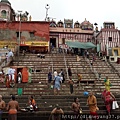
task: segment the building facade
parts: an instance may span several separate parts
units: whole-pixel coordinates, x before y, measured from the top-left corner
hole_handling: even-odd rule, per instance
[[[93,24],[92,24],[88,21],[85,19],[86,20],[81,23],[78,22],[78,21],[74,23],[73,22],[73,18],[72,20],[70,19],[64,19],[64,22],[62,21],[61,20],[56,23],[57,22],[53,20],[51,21],[50,22],[50,44],[54,45],[53,46],[58,48],[60,46],[66,47],[68,46],[64,43],[67,41],[73,41],[88,42],[92,41],[93,34],[94,32],[93,28]]]
[[[108,49],[116,47],[120,47],[120,37],[119,30],[115,28],[115,23],[113,22],[104,22],[103,25],[104,26],[97,35],[96,37],[97,43],[97,47],[100,49],[98,50],[104,52],[108,53]]]
[[[115,28],[115,23],[113,22],[104,22],[104,26],[99,32],[97,26],[97,34],[95,34],[94,28],[92,23],[85,19],[83,22],[73,22],[73,19],[64,19],[64,21],[61,21],[61,20],[57,22],[53,20],[49,21],[31,21],[32,17],[30,16],[28,22],[28,11],[23,14],[16,15],[14,11],[11,6],[11,3],[7,0],[1,0],[0,5],[0,49],[9,43],[11,43],[8,45],[12,47],[11,48],[16,45],[20,40],[20,46],[36,46],[36,48],[45,46],[49,51],[49,46],[52,45],[57,48],[60,47],[67,48],[66,41],[71,41],[88,42],[92,42],[97,45],[97,51],[106,52],[107,52],[109,48],[112,48],[117,46],[120,47],[120,32],[119,30]]]
[[[4,48],[2,47],[7,46],[10,48],[13,48],[16,42],[17,45],[19,40],[20,40],[20,46],[26,46],[37,47],[35,48],[40,47],[48,47],[45,49],[50,49],[48,48],[49,46],[49,24],[48,22],[44,22],[40,21],[39,22],[33,21],[24,21],[20,23],[20,21],[11,21],[13,22],[6,21],[8,22],[4,21],[1,21],[0,24],[0,48]],[[19,34],[20,32],[20,36]]]
[[[11,3],[7,0],[1,0],[0,5],[0,20],[5,21],[15,21],[15,13],[11,6]]]

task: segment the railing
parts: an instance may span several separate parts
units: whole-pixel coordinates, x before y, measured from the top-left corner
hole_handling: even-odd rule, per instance
[[[52,58],[54,52],[54,54],[57,54],[59,53],[59,48],[57,49],[58,48],[53,48],[55,49],[51,51],[51,57],[52,69],[52,74],[54,72],[53,69],[53,58],[52,60],[53,56]],[[64,60],[66,72],[67,74],[67,79],[69,79],[67,67],[66,59],[64,49],[61,49],[61,53],[63,53]]]
[[[67,70],[68,67],[67,66],[65,54],[64,49],[62,50],[63,52],[64,60],[66,72],[67,74],[67,79],[69,79],[68,72],[68,68]]]
[[[52,79],[53,77],[53,72],[54,74],[53,65],[53,53],[51,53],[51,61],[52,73]]]
[[[99,75],[96,69],[91,66],[89,59],[85,58],[86,61],[89,65],[91,70],[95,75],[97,79],[99,79]]]
[[[2,59],[0,66],[2,67],[6,66],[7,63],[5,58],[3,61]]]
[[[11,57],[10,57],[8,62],[6,58],[1,61],[0,66],[3,67],[9,67],[11,62],[13,61],[13,58]]]
[[[109,64],[114,71],[119,77],[120,79],[120,74],[118,70],[111,64],[109,60],[105,61]]]

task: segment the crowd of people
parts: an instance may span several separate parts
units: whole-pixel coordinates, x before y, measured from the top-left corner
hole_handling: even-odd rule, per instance
[[[9,67],[5,69],[0,72],[0,81],[1,83],[5,83],[7,88],[14,87],[15,85],[15,83],[21,83],[22,81],[22,74],[20,70],[17,75],[17,80],[15,77],[16,69],[12,68],[13,67]]]
[[[65,73],[62,68],[59,73],[58,73],[55,69],[53,74],[51,71],[49,71],[48,76],[48,83],[52,83],[52,88],[54,88],[54,95],[59,95],[60,89],[63,82],[64,84],[65,80]],[[72,72],[70,67],[69,66],[67,73],[68,71],[68,75],[69,79],[65,81],[69,84],[70,88],[70,94],[73,94],[74,90],[73,91],[74,80],[72,78]],[[78,82],[79,81],[75,82],[78,83]],[[78,80],[80,81],[79,78]]]
[[[48,76],[48,83],[53,83],[54,95],[58,95],[60,94],[61,84],[65,82],[65,81],[69,84],[70,90],[70,94],[73,94],[74,92],[74,85],[75,81],[72,78],[72,72],[70,67],[69,66],[67,73],[68,71],[68,75],[69,79],[67,80],[65,80],[65,74],[62,68],[59,73],[58,73],[55,69],[53,74],[51,71],[49,71]],[[102,97],[106,106],[109,116],[110,115],[112,108],[113,101],[116,101],[115,96],[110,92],[110,88],[112,85],[108,77],[106,77],[104,81],[105,89],[102,94]],[[99,109],[97,105],[97,99],[93,93],[94,92],[90,92],[87,100],[87,104],[85,104],[89,107],[90,113],[90,115],[94,116],[94,119],[97,119],[98,115],[97,112]],[[17,109],[18,110],[20,110],[18,102],[15,100],[15,96],[12,96],[12,100],[8,103],[6,110],[10,111],[9,112],[9,120],[16,120]],[[6,81],[6,86],[9,87],[13,87],[15,82],[15,76],[14,78],[15,69],[11,68],[9,68],[7,74],[5,75]],[[74,114],[80,114],[82,113],[82,109],[78,98],[75,98],[73,104],[72,102],[71,108]],[[31,111],[35,111],[37,110],[37,106],[35,101],[32,95],[29,100],[27,109]],[[55,114],[57,113],[64,114],[64,112],[61,107],[57,104],[55,108],[52,110],[51,114]],[[76,83],[79,85],[77,86],[81,86],[80,80],[81,81],[82,79],[82,74],[78,73],[77,75],[78,79]],[[6,54],[7,62],[13,57],[13,53],[10,50],[8,54]],[[96,59],[96,57],[93,53],[92,58],[91,60],[90,58],[90,63],[92,67],[93,65],[93,63]],[[5,109],[5,103],[2,99],[1,100],[2,96],[0,96],[1,106],[2,104],[1,110],[4,109]],[[21,72],[20,71],[18,74],[18,81],[20,84],[22,76]],[[88,51],[85,51],[83,56],[87,57],[89,59],[90,57],[88,56],[90,56]],[[0,81],[3,82],[3,72],[0,72]],[[37,57],[46,58],[43,55],[38,53],[37,56]],[[73,53],[77,53],[78,51],[75,49],[74,48]],[[66,50],[66,53],[70,53],[68,52],[71,51],[71,48],[70,50]],[[60,54],[62,51],[62,50],[60,47],[59,50]],[[99,79],[101,79],[101,74],[99,74]],[[55,119],[55,116],[52,118]],[[23,53],[25,54],[24,51]],[[14,103],[14,107],[13,105]]]
[[[14,95],[11,96],[11,100],[9,101],[7,105],[6,104],[4,100],[3,101],[1,94],[0,97],[0,118],[2,118],[2,112],[6,110],[8,111],[8,120],[17,120],[17,115],[18,111],[32,111],[30,112],[37,111],[38,109],[38,107],[36,102],[33,96],[30,96],[29,100],[28,98],[28,103],[26,105],[25,109],[21,109],[19,105],[18,101],[16,101],[16,99]],[[99,111],[99,108],[97,104],[97,99],[93,92],[91,91],[90,90],[89,94],[86,99],[86,106],[88,106],[90,112],[88,118],[86,116],[86,120],[87,120],[91,117],[93,119],[90,119],[91,120],[97,120],[99,117],[98,113],[96,112]],[[72,103],[70,109],[71,107],[71,115],[74,115],[74,117],[79,115],[84,114],[84,110],[81,105],[80,103],[80,99],[77,97],[75,97],[73,102]],[[105,101],[107,107],[108,113],[109,111],[108,115],[110,115],[110,110],[112,109],[110,105],[111,105],[114,100],[116,100],[114,95],[109,91],[105,90],[102,94],[102,96]],[[62,114],[63,116],[64,114],[64,110],[58,105],[60,104],[56,104],[55,108],[51,111],[51,116],[50,114],[49,120],[60,120]],[[75,118],[75,120],[81,120],[83,119]],[[112,99],[109,98],[111,97]]]
[[[88,106],[90,113],[91,116],[89,116],[88,115],[88,119],[87,118],[87,115],[86,118],[85,116],[86,120],[89,120],[91,120],[89,118],[91,117],[92,119],[93,120],[97,120],[98,119],[98,115],[97,112],[99,109],[97,105],[97,100],[95,96],[92,91],[89,93],[89,95],[86,101],[86,106]],[[75,97],[73,103],[71,105],[71,111],[72,109],[71,115],[75,116],[71,118],[75,120],[82,120],[82,116],[81,118],[79,117],[77,118],[78,115],[82,115],[83,114],[83,110],[81,106],[80,101],[78,97]],[[64,114],[64,112],[61,107],[57,104],[56,106],[52,111],[50,116],[52,119],[53,120],[60,120],[61,114]],[[50,118],[48,119],[50,120]]]
[[[111,112],[111,110],[113,109],[112,105],[113,106],[114,101],[116,101],[115,96],[110,92],[110,88],[112,85],[112,84],[109,79],[107,75],[104,81],[105,89],[102,93],[102,97],[106,107],[106,109],[108,113],[109,116]],[[63,82],[63,78],[65,77],[63,70],[61,68],[61,72],[58,74],[56,70],[54,71],[53,76],[54,77],[53,80],[54,95],[59,95],[61,86],[61,84],[65,82],[65,78]],[[94,95],[92,91],[91,93],[90,91],[89,96],[87,100],[87,105],[89,106],[90,114],[95,117],[95,119],[98,117],[97,112],[99,109],[97,105],[97,99]],[[74,85],[75,81],[73,80],[72,79],[72,73],[71,68],[68,68],[68,72],[69,80],[67,80],[67,82],[70,86],[70,94],[73,94],[74,90],[73,87],[74,89]],[[78,114],[81,110],[80,107],[79,106],[81,105],[77,104],[76,106],[76,104],[78,100],[79,99],[76,99],[72,106],[72,108],[76,108],[75,109],[74,113],[76,110]],[[78,86],[81,86],[80,82],[82,79],[82,74],[77,74],[78,78],[77,82],[76,82]],[[49,83],[51,83],[52,79],[52,73],[50,72],[49,71],[48,78]],[[101,74],[99,74],[99,80],[101,80]],[[117,105],[118,107],[117,108],[120,106],[118,105]],[[77,106],[78,108],[75,107]],[[76,109],[78,109],[79,107],[79,110]]]

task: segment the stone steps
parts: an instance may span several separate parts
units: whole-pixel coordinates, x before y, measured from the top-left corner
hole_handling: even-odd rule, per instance
[[[47,54],[45,59],[41,60],[41,59],[36,57],[36,55],[26,54],[25,58],[20,60],[20,64],[18,65],[33,67],[33,70],[35,66],[39,71],[39,67],[44,70],[37,72],[35,73],[37,74],[32,73],[32,83],[28,84],[27,83],[23,84],[24,83],[18,84],[15,86],[17,87],[14,91],[17,94],[17,88],[22,88],[23,88],[23,95],[20,97],[24,96],[35,95],[35,98],[39,107],[40,107],[39,112],[35,114],[43,115],[41,114],[49,114],[54,107],[55,104],[58,103],[64,111],[70,113],[71,111],[71,105],[75,96],[77,95],[79,97],[82,108],[84,113],[89,113],[88,106],[86,106],[86,102],[87,98],[83,96],[84,89],[87,91],[93,90],[96,94],[96,95],[98,102],[98,106],[100,109],[99,113],[102,114],[102,113],[106,113],[106,109],[104,103],[100,97],[101,91],[103,91],[105,87],[104,88],[103,82],[105,77],[108,76],[112,83],[111,92],[113,92],[114,93],[119,104],[120,104],[120,99],[119,92],[120,89],[119,78],[115,72],[111,72],[111,67],[105,63],[105,62],[98,59],[94,62],[93,66],[98,72],[102,73],[102,78],[100,83],[100,81],[96,81],[96,85],[94,87],[94,83],[88,84],[81,83],[84,88],[85,89],[77,87],[77,84],[74,84],[74,94],[72,95],[69,94],[69,87],[66,83],[62,84],[62,87],[59,96],[54,96],[53,93],[53,89],[50,89],[50,87],[48,87],[46,83],[48,71],[48,66],[52,66],[52,62],[50,61],[53,61],[53,66],[58,72],[62,68],[63,68],[65,72],[65,65],[63,57],[63,55],[56,54],[50,55],[52,54]],[[97,80],[95,76],[91,71],[89,66],[88,63],[81,58],[80,57],[81,61],[77,62],[76,60],[76,56],[74,56],[66,55],[67,66],[71,67],[73,74],[72,78],[76,81],[77,81],[77,74],[78,72],[82,74],[83,76],[82,80],[85,81],[91,81]],[[20,106],[25,106],[24,102],[28,101],[26,97],[25,100],[20,103]],[[4,93],[6,92],[4,91],[10,91],[11,94],[14,90],[9,89],[3,89]],[[119,108],[118,110],[113,111],[113,113],[118,113],[120,112]],[[17,66],[17,61],[14,61],[13,64]],[[22,100],[21,97],[20,100]],[[42,82],[40,83],[37,82]]]

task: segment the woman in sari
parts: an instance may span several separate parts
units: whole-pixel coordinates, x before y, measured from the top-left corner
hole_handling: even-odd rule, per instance
[[[106,91],[110,91],[110,87],[112,86],[110,81],[108,77],[109,76],[107,76],[104,81]]]
[[[105,90],[102,92],[102,97],[105,103],[106,108],[109,115],[110,115],[111,110],[113,101],[115,100],[115,96],[109,91]]]

